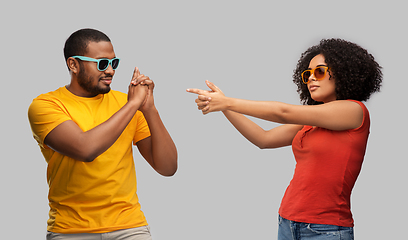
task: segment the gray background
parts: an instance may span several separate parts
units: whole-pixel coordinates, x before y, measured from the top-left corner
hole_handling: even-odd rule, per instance
[[[277,212],[283,194],[292,176],[295,162],[290,147],[274,150],[259,150],[242,137],[219,112],[203,116],[196,108],[193,95],[185,92],[185,88],[206,88],[204,80],[211,80],[222,89],[227,96],[258,100],[275,100],[299,105],[296,88],[291,79],[293,70],[301,53],[324,38],[339,37],[359,44],[370,51],[383,67],[384,81],[382,91],[374,95],[367,103],[372,119],[371,133],[363,169],[352,194],[352,208],[356,224],[355,233],[356,239],[395,239],[405,231],[407,209],[406,178],[406,110],[403,95],[407,87],[407,25],[406,5],[401,1],[348,1],[190,1],[126,1],[33,1],[9,1],[2,6],[1,23],[1,65],[2,81],[1,108],[2,158],[0,171],[2,232],[13,232],[14,236],[7,239],[44,239],[48,215],[46,169],[46,164],[32,136],[27,117],[27,108],[34,97],[68,84],[70,79],[63,57],[62,48],[67,37],[79,28],[89,27],[101,30],[111,38],[117,55],[122,60],[111,87],[125,93],[135,65],[156,82],[155,100],[162,117],[178,148],[179,154],[179,170],[173,178],[161,177],[135,152],[140,200],[155,239],[277,239]],[[274,128],[277,124],[256,120],[265,129]]]

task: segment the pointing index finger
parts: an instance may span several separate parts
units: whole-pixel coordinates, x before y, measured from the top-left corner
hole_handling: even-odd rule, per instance
[[[199,89],[195,89],[194,88],[190,89],[185,90],[188,92],[197,94],[202,95],[206,93],[207,91]]]

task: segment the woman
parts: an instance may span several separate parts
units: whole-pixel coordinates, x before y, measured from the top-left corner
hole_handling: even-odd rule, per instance
[[[253,101],[226,97],[220,89],[211,82],[206,82],[211,91],[196,89],[187,89],[188,92],[199,94],[196,100],[198,108],[205,114],[212,112],[221,111],[240,133],[259,148],[276,148],[291,145],[296,161],[295,173],[283,197],[279,211],[279,224],[278,239],[353,239],[353,228],[354,224],[350,208],[350,197],[352,189],[360,171],[364,156],[369,133],[370,121],[368,110],[362,102],[368,100],[372,93],[379,91],[382,80],[381,68],[372,55],[356,44],[340,39],[327,39],[312,47],[302,54],[293,75],[294,82],[297,86],[303,105],[293,105],[270,101]],[[266,131],[243,115],[247,115],[283,124],[280,126]]]

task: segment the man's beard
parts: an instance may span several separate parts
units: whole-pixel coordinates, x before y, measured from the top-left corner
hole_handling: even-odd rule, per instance
[[[106,86],[102,87],[99,86],[99,79],[98,82],[97,81],[95,85],[93,85],[94,80],[92,76],[87,75],[83,69],[84,68],[80,68],[80,70],[78,74],[78,84],[85,90],[93,95],[104,94],[108,93],[111,89],[110,86]]]

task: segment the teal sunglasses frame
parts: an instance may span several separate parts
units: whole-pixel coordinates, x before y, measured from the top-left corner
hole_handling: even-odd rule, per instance
[[[83,56],[73,56],[71,57],[76,58],[85,61],[97,62],[97,69],[100,71],[104,71],[109,67],[109,63],[111,65],[113,70],[116,70],[119,65],[120,59],[115,57],[116,58],[110,59],[105,58],[97,59],[91,58]],[[107,60],[108,62],[108,63],[104,69],[101,69],[100,66],[100,61],[102,61],[103,60]],[[116,67],[113,66],[113,62],[114,60],[118,60]]]

